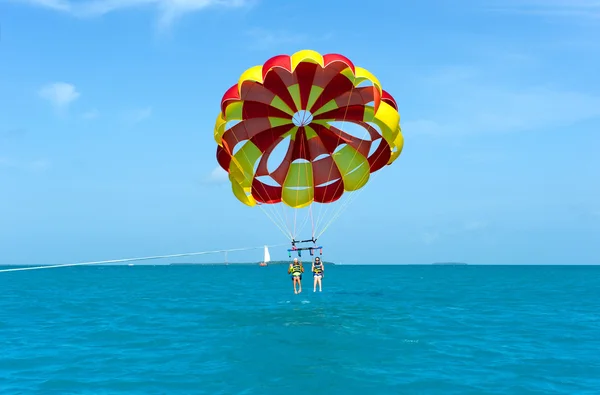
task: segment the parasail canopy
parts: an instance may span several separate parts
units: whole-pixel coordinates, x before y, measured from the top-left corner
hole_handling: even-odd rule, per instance
[[[347,58],[338,54],[320,54],[311,50],[303,50],[290,55],[278,55],[243,72],[237,83],[225,92],[214,130],[214,138],[218,145],[216,154],[218,163],[228,174],[235,197],[247,206],[282,204],[294,209],[307,207],[314,203],[328,204],[337,201],[347,192],[359,190],[368,183],[371,174],[392,163],[399,157],[404,144],[396,100],[381,86],[377,78],[366,69],[356,66]],[[346,130],[340,123],[362,129],[360,135]],[[273,152],[282,149],[283,156],[279,159]]]

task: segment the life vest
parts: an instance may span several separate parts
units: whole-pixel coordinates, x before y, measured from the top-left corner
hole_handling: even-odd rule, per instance
[[[300,263],[296,263],[298,264],[293,264],[291,270],[290,268],[289,272],[295,275],[300,274],[304,271],[303,268]]]
[[[323,272],[323,267],[321,262],[319,265],[315,264],[314,267],[313,272],[316,274],[322,274]]]

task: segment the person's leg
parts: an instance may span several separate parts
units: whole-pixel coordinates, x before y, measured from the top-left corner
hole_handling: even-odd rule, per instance
[[[318,276],[315,275],[314,277],[313,288],[313,292],[316,292],[316,288],[318,281]]]

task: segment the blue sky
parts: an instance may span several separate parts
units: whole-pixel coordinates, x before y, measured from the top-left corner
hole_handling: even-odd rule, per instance
[[[600,4],[590,0],[490,0],[391,2],[373,7],[354,1],[204,0],[22,0],[11,0],[0,5],[0,264],[48,264],[287,243],[285,238],[261,210],[239,204],[216,165],[213,128],[222,95],[247,67],[260,64],[272,56],[308,48],[324,53],[340,53],[374,73],[399,104],[405,144],[401,157],[375,177],[321,237],[326,259],[346,263],[429,263],[437,260],[488,264],[600,264],[600,72]],[[229,260],[259,260],[262,251],[231,254]],[[288,257],[284,246],[270,250],[273,259]]]

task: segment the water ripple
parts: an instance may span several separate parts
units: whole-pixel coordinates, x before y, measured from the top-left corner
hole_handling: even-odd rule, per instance
[[[311,281],[305,282],[303,294],[294,295],[285,267],[184,267],[137,266],[64,268],[50,271],[9,273],[0,277],[4,295],[0,302],[0,389],[6,394],[302,394],[309,392],[355,394],[597,394],[600,387],[600,336],[600,267],[488,267],[478,266],[330,267],[322,293],[313,293]]]

